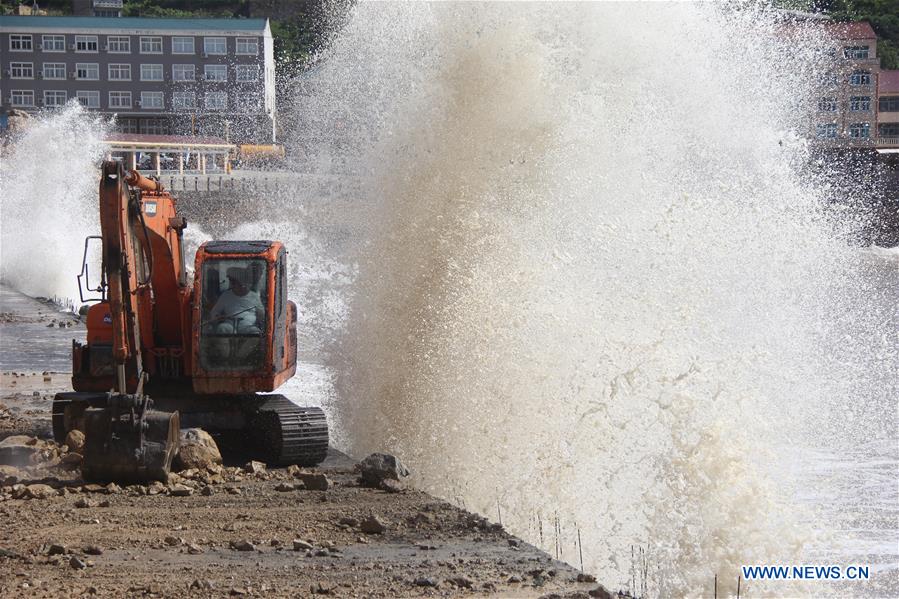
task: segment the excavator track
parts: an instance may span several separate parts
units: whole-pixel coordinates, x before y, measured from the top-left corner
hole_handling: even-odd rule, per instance
[[[317,466],[327,457],[329,439],[327,421],[324,413],[320,408],[298,406],[282,395],[269,395],[250,417],[251,425],[250,429],[255,440],[261,458],[269,465],[283,466],[294,464],[302,466]]]

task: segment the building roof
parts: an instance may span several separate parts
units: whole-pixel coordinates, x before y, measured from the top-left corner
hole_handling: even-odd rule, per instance
[[[878,94],[888,94],[899,93],[899,70],[883,70],[879,72],[878,83]]]
[[[836,22],[822,23],[822,25],[829,34],[833,37],[840,40],[870,40],[877,39],[877,36],[869,22],[863,21],[858,22]]]
[[[145,30],[160,31],[164,30],[181,31],[241,31],[263,33],[267,26],[267,19],[231,18],[163,18],[129,17],[51,16],[0,16],[0,28],[9,28],[43,30],[55,29],[74,30],[84,29],[88,30],[107,29],[118,31],[129,30]]]
[[[116,133],[109,133],[104,136],[103,142],[109,145],[120,147],[140,146],[148,149],[179,148],[219,147],[224,148],[232,148],[234,145],[219,137],[202,137],[170,135]]]

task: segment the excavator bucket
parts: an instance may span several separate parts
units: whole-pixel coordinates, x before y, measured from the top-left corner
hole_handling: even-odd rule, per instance
[[[140,483],[155,480],[166,481],[173,459],[179,448],[180,420],[178,412],[165,412],[153,410],[150,398],[144,395],[108,393],[105,407],[89,407],[84,411],[85,443],[82,467],[82,476],[86,481],[101,482],[111,481]]]

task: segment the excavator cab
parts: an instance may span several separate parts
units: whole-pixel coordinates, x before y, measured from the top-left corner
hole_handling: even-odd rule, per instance
[[[195,329],[194,390],[199,393],[272,390],[293,374],[295,367],[296,335],[295,331],[296,307],[287,300],[286,277],[286,252],[281,242],[265,241],[210,241],[201,246],[197,253],[195,269]]]

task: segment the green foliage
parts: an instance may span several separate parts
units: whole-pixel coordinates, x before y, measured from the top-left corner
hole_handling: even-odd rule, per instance
[[[124,3],[122,16],[162,17],[192,18],[201,17],[224,17],[233,16],[240,8],[241,2],[216,0],[138,0]]]

